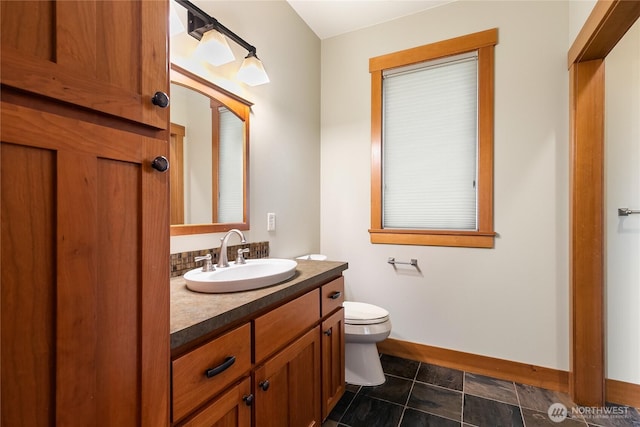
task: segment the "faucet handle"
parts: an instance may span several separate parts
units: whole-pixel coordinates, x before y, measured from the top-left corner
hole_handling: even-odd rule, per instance
[[[208,272],[215,271],[215,268],[212,263],[212,257],[210,253],[203,256],[198,256],[194,258],[194,262],[204,261],[202,269],[203,272]]]
[[[246,264],[246,261],[244,257],[243,258],[243,253],[249,253],[250,251],[249,247],[244,249],[238,249],[237,252],[237,256],[235,262],[237,264]]]

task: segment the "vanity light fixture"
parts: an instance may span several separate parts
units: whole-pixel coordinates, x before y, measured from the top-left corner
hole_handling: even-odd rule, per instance
[[[226,40],[226,36],[249,52],[246,56],[238,72],[238,79],[251,86],[263,84],[270,81],[261,62],[257,57],[256,48],[223,25],[216,19],[203,11],[188,0],[176,0],[174,1],[187,9],[188,26],[187,33],[200,41],[195,53],[214,65],[221,65],[233,61],[235,58]]]
[[[248,55],[244,59],[242,64],[238,72],[238,78],[242,81],[251,86],[261,85],[269,82],[269,78],[265,71],[261,61],[257,57],[255,51],[250,51]]]
[[[177,11],[173,2],[171,2],[170,7],[170,36],[172,37],[176,35],[185,31],[184,25],[182,23],[178,15]]]
[[[213,29],[204,33],[194,52],[195,55],[209,63],[215,66],[219,66],[234,61],[235,57],[224,35],[215,29]]]

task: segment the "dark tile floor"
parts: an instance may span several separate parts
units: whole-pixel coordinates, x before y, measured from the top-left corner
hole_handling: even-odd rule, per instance
[[[346,393],[321,427],[471,427],[508,427],[512,426],[541,427],[563,426],[568,427],[640,427],[640,412],[635,408],[611,405],[606,408],[577,408],[566,394],[484,376],[382,354],[381,360],[386,379],[384,385],[373,387],[361,387],[348,384]],[[553,403],[562,410],[563,406],[567,408],[568,415],[564,421],[562,413],[555,423],[548,414]]]

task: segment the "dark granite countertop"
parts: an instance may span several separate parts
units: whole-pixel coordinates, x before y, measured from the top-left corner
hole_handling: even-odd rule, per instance
[[[186,288],[186,284],[183,277],[175,277],[170,280],[171,293],[170,298],[170,316],[171,350],[176,349],[222,329],[235,322],[276,304],[304,291],[315,288],[333,278],[340,276],[348,267],[347,262],[328,261],[296,260],[298,264],[295,276],[287,281],[279,284],[256,290],[233,293],[211,294],[193,292]]]

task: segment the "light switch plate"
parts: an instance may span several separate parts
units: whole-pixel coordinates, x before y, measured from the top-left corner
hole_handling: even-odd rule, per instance
[[[275,213],[268,213],[267,216],[267,231],[275,231],[276,227],[276,217]]]

